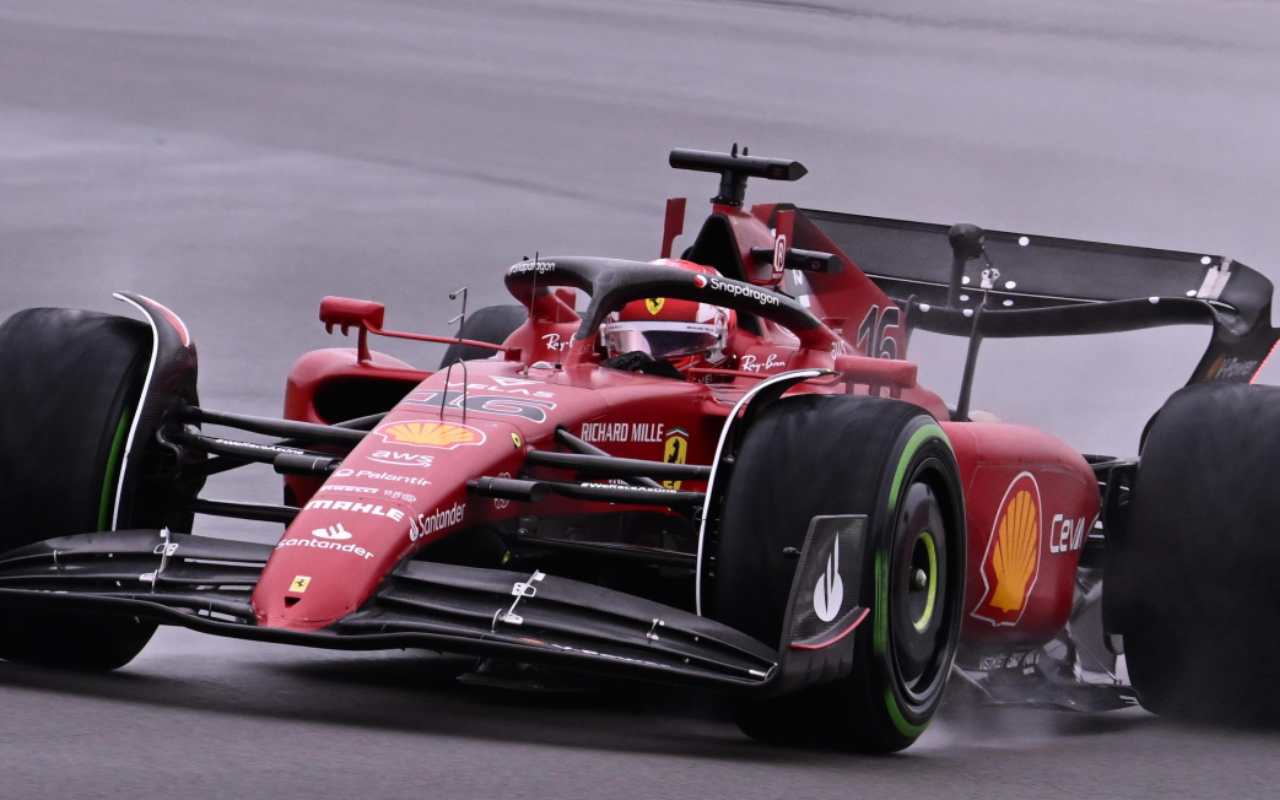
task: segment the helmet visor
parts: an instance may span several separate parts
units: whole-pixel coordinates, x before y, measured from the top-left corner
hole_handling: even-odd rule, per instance
[[[709,352],[718,346],[720,338],[717,326],[709,324],[674,322],[615,322],[602,326],[602,338],[607,352],[612,356],[638,351],[659,359]]]

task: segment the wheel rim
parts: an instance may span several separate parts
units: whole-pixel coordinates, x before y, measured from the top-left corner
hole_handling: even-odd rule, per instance
[[[908,593],[909,604],[914,612],[919,606],[919,612],[913,615],[913,629],[922,633],[927,629],[935,611],[938,580],[938,569],[937,550],[933,535],[930,531],[924,530],[918,535],[912,549],[912,563]]]
[[[893,549],[890,590],[890,652],[899,687],[904,699],[911,705],[925,705],[944,683],[953,646],[951,618],[955,601],[948,596],[950,570],[957,566],[948,562],[948,534],[939,497],[918,472],[903,497],[891,539]]]

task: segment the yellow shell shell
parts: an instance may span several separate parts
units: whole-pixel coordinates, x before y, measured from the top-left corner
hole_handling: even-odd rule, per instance
[[[1009,503],[999,523],[995,547],[991,562],[996,581],[996,586],[990,602],[991,606],[1007,612],[1021,609],[1025,601],[1027,585],[1035,574],[1039,559],[1040,529],[1037,504],[1029,491],[1021,489]]]
[[[398,442],[411,445],[420,445],[443,446],[467,443],[475,441],[476,435],[471,429],[446,423],[416,422],[394,424],[381,431]]]

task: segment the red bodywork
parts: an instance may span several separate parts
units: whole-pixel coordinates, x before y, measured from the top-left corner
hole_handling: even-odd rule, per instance
[[[563,293],[544,295],[531,316],[494,357],[432,374],[367,349],[362,330],[359,349],[319,349],[300,358],[289,377],[284,414],[291,419],[330,423],[394,407],[329,480],[288,478],[288,494],[303,509],[280,541],[252,597],[260,625],[302,630],[319,629],[360,608],[397,563],[435,541],[489,522],[530,513],[528,504],[468,496],[466,482],[477,476],[520,476],[527,448],[557,449],[553,431],[560,426],[616,456],[709,464],[731,407],[763,377],[792,369],[816,367],[839,372],[843,377],[801,384],[793,392],[885,393],[919,405],[941,420],[961,467],[968,527],[969,570],[964,637],[971,643],[1007,646],[1043,644],[1063,628],[1070,612],[1081,546],[1100,509],[1095,474],[1081,455],[1048,434],[1011,424],[949,421],[948,407],[937,395],[915,384],[915,366],[905,361],[907,338],[901,311],[833,242],[784,207],[714,205],[708,225],[729,226],[746,281],[778,289],[783,271],[752,256],[753,247],[783,254],[792,241],[838,255],[845,267],[839,273],[805,274],[806,304],[837,338],[834,346],[806,346],[794,333],[762,319],[758,334],[740,326],[730,343],[731,361],[718,370],[694,371],[683,381],[600,368],[594,337],[574,341],[579,321]],[[333,322],[381,329],[381,309],[375,305],[326,300]],[[538,515],[616,513],[615,505],[551,497],[537,506]],[[669,205],[664,250],[680,229],[683,201]]]

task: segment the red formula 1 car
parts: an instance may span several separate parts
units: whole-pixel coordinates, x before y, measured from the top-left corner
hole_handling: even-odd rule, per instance
[[[743,730],[762,739],[878,752],[904,748],[924,731],[950,679],[962,680],[993,699],[1099,710],[1140,702],[1159,711],[1259,709],[1259,680],[1276,664],[1274,639],[1251,631],[1278,618],[1265,566],[1280,562],[1268,527],[1280,502],[1266,489],[1271,451],[1257,445],[1280,427],[1273,390],[1248,385],[1278,338],[1270,323],[1270,283],[1230,259],[764,205],[742,207],[748,177],[795,181],[806,172],[798,162],[737,155],[674,150],[671,166],[720,174],[711,214],[680,258],[671,255],[683,225],[684,200],[669,200],[661,257],[653,262],[544,256],[509,267],[504,281],[518,304],[467,313],[456,338],[387,330],[380,303],[328,297],[319,319],[357,337],[356,347],[307,352],[291,370],[282,421],[213,411],[197,404],[195,345],[178,315],[142,295],[120,294],[147,322],[83,311],[31,308],[0,326],[0,494],[9,513],[0,538],[0,657],[61,667],[111,669],[129,662],[161,623],[232,637],[343,649],[424,648],[516,663],[715,688],[735,695]],[[1212,324],[1212,341],[1190,381],[1149,424],[1141,461],[1079,454],[1046,432],[980,419],[968,406],[975,359],[984,337],[1069,335],[1202,322]],[[964,387],[953,405],[920,385],[906,351],[912,330],[968,337]],[[199,497],[206,477],[256,461],[284,475],[284,503],[268,506]],[[286,524],[274,546],[190,535],[195,513]],[[370,334],[450,344],[443,367],[430,373],[369,349]],[[1116,655],[1126,650],[1131,684],[1116,676]],[[271,437],[256,442],[212,427]]]

